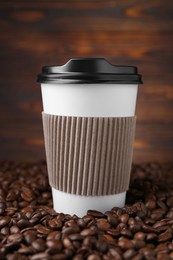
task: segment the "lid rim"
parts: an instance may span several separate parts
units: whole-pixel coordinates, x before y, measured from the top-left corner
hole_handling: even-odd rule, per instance
[[[86,82],[91,84],[95,82],[103,83],[106,82],[122,83],[131,84],[131,83],[142,84],[142,75],[138,74],[138,70],[136,66],[123,66],[113,65],[109,63],[106,59],[102,58],[74,58],[76,59],[71,59],[65,64],[61,66],[44,66],[42,69],[42,73],[39,74],[37,78],[37,82],[42,83],[58,83],[61,81],[62,84],[65,81],[69,83],[86,83]]]

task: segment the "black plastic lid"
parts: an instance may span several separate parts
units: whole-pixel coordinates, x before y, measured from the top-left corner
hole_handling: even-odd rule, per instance
[[[59,66],[46,66],[42,68],[42,73],[38,75],[37,81],[41,83],[97,83],[101,83],[108,82],[106,83],[129,84],[138,84],[142,83],[141,75],[138,72],[137,67],[133,66],[123,66],[113,65],[109,63],[106,59],[102,58],[75,58],[68,61],[65,65]]]

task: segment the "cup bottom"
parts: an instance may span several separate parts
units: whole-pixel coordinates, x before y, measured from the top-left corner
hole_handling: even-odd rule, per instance
[[[87,210],[97,210],[104,213],[106,211],[110,210],[114,207],[124,207],[125,204],[126,192],[121,193],[117,194],[100,196],[83,196],[66,193],[58,190],[52,187],[53,202],[54,210],[57,212],[61,212],[73,215],[74,214],[80,217],[81,217],[87,214]]]

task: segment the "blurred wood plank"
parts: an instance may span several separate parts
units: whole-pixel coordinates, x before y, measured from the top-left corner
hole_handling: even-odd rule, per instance
[[[144,85],[139,88],[137,107],[137,124],[133,158],[134,162],[155,160],[166,161],[173,160],[173,47],[173,0],[153,0],[149,1],[141,0],[130,0],[104,1],[100,0],[90,1],[79,0],[57,1],[40,0],[32,1],[10,1],[0,1],[0,70],[1,74],[0,89],[0,159],[29,160],[36,160],[45,158],[41,113],[42,109],[40,87],[36,82],[36,77],[43,65],[62,64],[73,57],[104,57],[113,63],[123,65],[137,65],[144,80]]]
[[[145,31],[172,31],[173,25],[172,13],[173,5],[173,1],[169,0],[152,0],[148,1],[140,0],[141,1],[133,0],[128,1],[126,0],[120,1],[114,1],[39,1],[15,1],[15,5],[13,1],[0,1],[0,12],[1,20],[0,25],[1,31],[16,29],[38,30],[54,31],[58,32],[63,31],[138,31],[140,32]]]

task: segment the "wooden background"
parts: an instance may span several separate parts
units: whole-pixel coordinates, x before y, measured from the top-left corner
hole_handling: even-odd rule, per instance
[[[42,106],[39,86],[36,82],[36,75],[40,72],[42,65],[62,64],[72,57],[106,57],[111,63],[119,64],[136,65],[143,76],[144,84],[139,90],[137,109],[137,126],[133,162],[150,161],[171,161],[173,157],[173,0],[114,0],[110,1],[94,0],[80,1],[65,0],[55,1],[41,0],[20,1],[0,0],[0,6],[0,134],[0,159],[23,160],[36,160],[45,158],[41,116]]]

